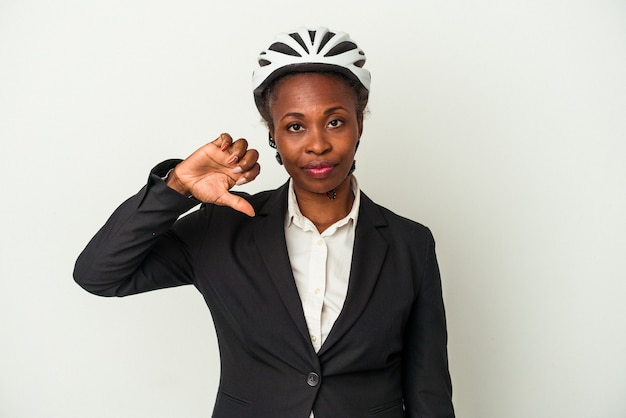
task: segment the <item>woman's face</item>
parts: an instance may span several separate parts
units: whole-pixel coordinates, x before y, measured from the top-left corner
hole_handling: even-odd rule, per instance
[[[289,76],[279,81],[274,89],[270,103],[273,130],[272,134],[286,170],[292,178],[296,193],[310,193],[321,194],[348,184],[348,174],[352,165],[358,142],[362,132],[362,118],[357,113],[356,94],[348,84],[339,77],[321,73],[304,73]]]

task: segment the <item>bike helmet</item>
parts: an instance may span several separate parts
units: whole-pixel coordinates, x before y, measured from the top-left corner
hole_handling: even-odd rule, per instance
[[[253,73],[253,89],[256,106],[260,107],[264,90],[275,80],[283,75],[293,72],[330,71],[339,73],[358,82],[369,92],[371,76],[369,71],[362,68],[366,60],[365,54],[345,32],[333,32],[323,26],[313,30],[305,28],[301,28],[291,33],[282,33],[278,35],[267,49],[261,52],[258,58],[258,66]]]

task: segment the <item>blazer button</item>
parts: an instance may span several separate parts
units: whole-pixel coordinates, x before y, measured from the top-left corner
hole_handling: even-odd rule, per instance
[[[319,375],[314,372],[312,372],[308,374],[307,379],[307,384],[312,387],[314,387],[318,385],[320,381],[320,379]]]

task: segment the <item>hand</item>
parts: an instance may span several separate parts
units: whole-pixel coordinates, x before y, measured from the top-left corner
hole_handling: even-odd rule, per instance
[[[248,149],[248,142],[244,139],[233,140],[229,134],[223,133],[216,139],[197,150],[173,169],[166,182],[169,187],[184,195],[192,195],[197,199],[204,202],[230,207],[250,216],[254,216],[254,209],[246,200],[229,192],[234,185],[242,185],[255,179],[261,170],[257,161],[259,154],[255,149]]]

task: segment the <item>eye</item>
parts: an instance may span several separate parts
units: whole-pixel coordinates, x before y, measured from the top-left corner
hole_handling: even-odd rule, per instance
[[[297,123],[293,123],[293,124],[288,125],[287,129],[290,131],[294,132],[298,132],[302,130],[302,125],[301,125]]]
[[[331,120],[328,124],[328,126],[332,128],[336,128],[341,126],[343,125],[343,121],[338,119],[333,119],[335,120]]]

